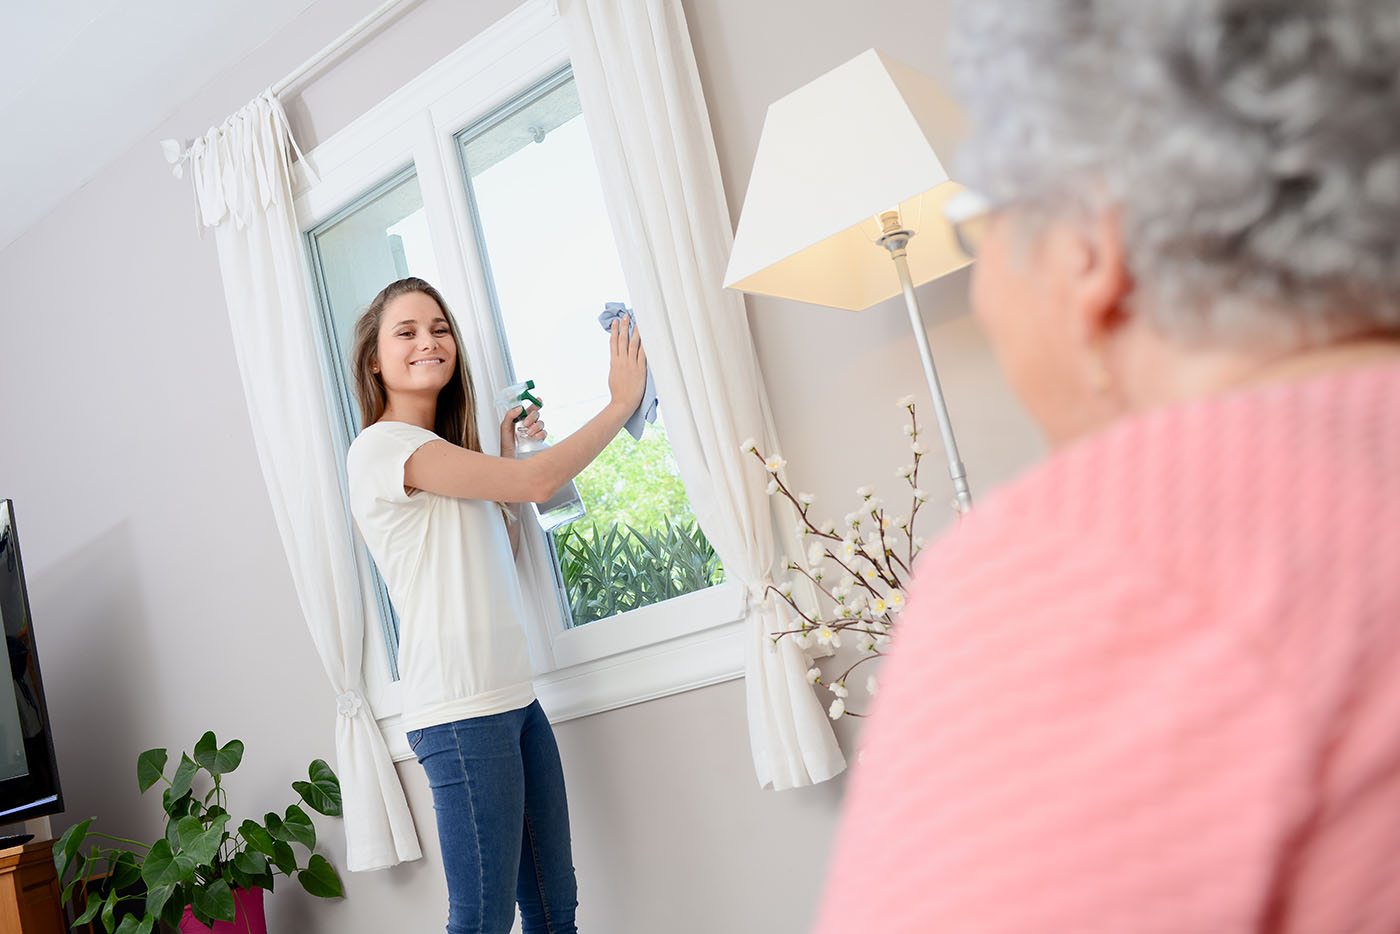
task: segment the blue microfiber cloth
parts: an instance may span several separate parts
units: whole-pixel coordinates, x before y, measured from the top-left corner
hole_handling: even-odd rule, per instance
[[[643,435],[644,423],[655,423],[657,417],[658,401],[652,373],[648,364],[646,379],[646,385],[640,405],[623,427],[639,442]],[[598,319],[605,331],[610,331],[612,322],[623,314],[627,315],[633,329],[635,329],[635,319],[630,310],[621,302],[608,302]]]

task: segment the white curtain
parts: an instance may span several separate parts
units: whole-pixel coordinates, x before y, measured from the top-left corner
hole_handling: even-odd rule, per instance
[[[768,477],[754,458],[739,451],[745,438],[755,438],[766,453],[774,450],[775,435],[741,296],[721,288],[732,236],[711,129],[680,0],[560,0],[571,59],[636,315],[657,385],[663,419],[701,527],[721,556],[727,574],[758,594],[787,561],[785,554],[800,555],[791,511],[777,513],[766,493]],[[760,785],[783,789],[823,782],[844,770],[845,763],[824,711],[804,676],[810,662],[790,638],[774,645],[770,634],[793,627],[789,612],[774,600],[752,607],[746,629],[748,709],[751,744]]]
[[[308,302],[300,232],[292,208],[289,147],[294,147],[282,107],[269,90],[195,143],[188,152],[200,223],[214,229],[234,343],[261,467],[304,616],[336,698],[336,750],[342,790],[349,870],[374,870],[421,857],[420,847],[404,794],[374,715],[362,694],[362,652],[365,618],[351,529],[344,503],[320,367],[307,365],[320,358]]]

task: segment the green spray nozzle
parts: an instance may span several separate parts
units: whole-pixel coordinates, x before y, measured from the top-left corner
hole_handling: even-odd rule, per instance
[[[498,397],[502,408],[508,409],[515,407],[516,403],[525,402],[532,403],[538,408],[542,408],[542,402],[530,393],[535,387],[535,383],[532,379],[510,384],[502,390]],[[517,422],[523,419],[527,413],[523,411],[513,420]]]

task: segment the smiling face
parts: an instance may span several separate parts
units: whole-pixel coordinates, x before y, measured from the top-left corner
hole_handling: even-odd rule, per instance
[[[415,291],[396,296],[385,305],[379,330],[375,365],[391,400],[395,394],[426,394],[435,397],[452,379],[456,370],[457,350],[451,327],[443,310],[430,295]]]

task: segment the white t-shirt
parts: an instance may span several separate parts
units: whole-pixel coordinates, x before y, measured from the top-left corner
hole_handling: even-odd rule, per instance
[[[383,578],[400,619],[399,663],[405,731],[517,709],[534,701],[527,641],[522,627],[523,601],[504,518],[495,502],[455,498],[424,491],[405,492],[404,464],[419,447],[440,437],[429,430],[401,422],[381,421],[363,430],[350,447],[347,462],[351,511]]]

